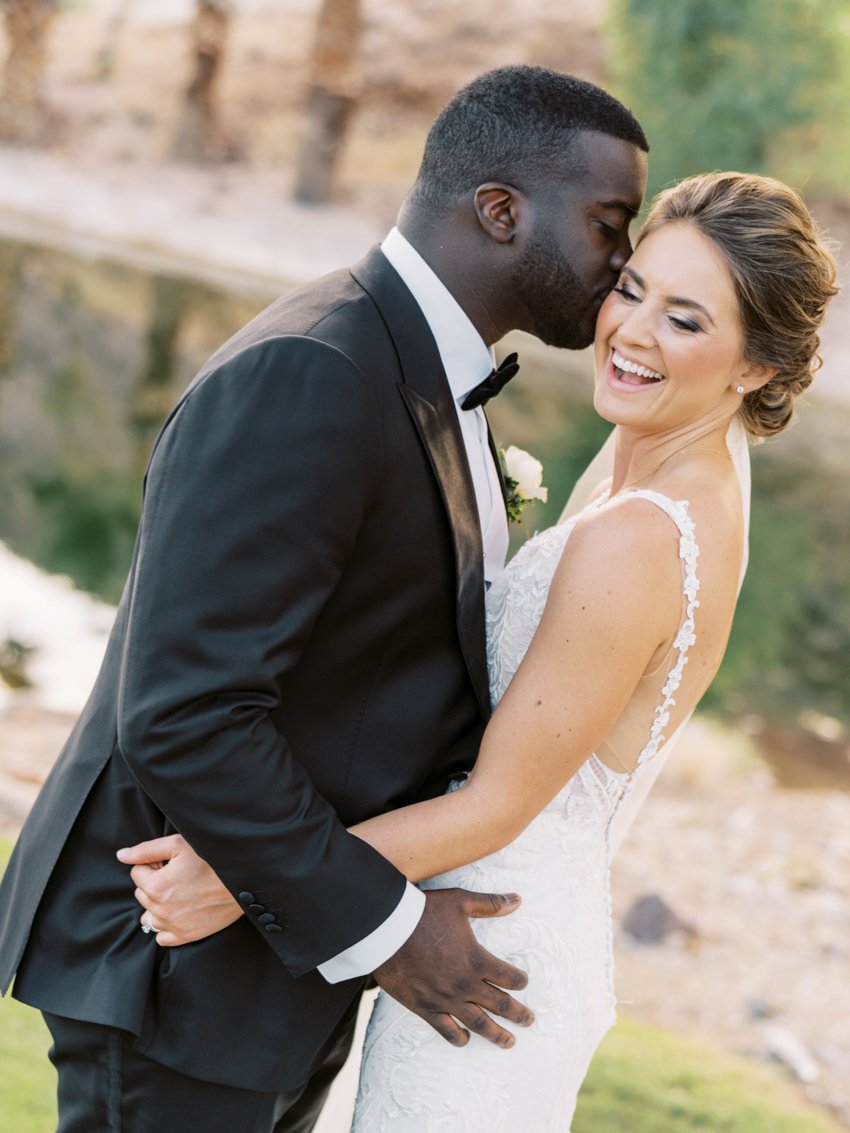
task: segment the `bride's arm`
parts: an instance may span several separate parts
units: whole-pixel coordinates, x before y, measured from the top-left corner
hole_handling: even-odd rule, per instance
[[[545,612],[525,658],[488,724],[472,777],[461,790],[376,817],[350,828],[415,881],[485,856],[510,843],[551,800],[611,730],[653,657],[668,645],[678,626],[681,608],[681,577],[674,528],[659,509],[645,501],[633,500],[583,518],[571,534],[551,585]]]

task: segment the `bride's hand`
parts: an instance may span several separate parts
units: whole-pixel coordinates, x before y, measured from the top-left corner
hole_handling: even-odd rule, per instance
[[[164,947],[172,947],[203,939],[220,931],[237,920],[244,912],[208,864],[198,856],[181,835],[174,834],[117,851],[118,860],[132,866],[130,876],[136,887],[134,896],[143,909],[141,925],[156,933],[157,944]]]

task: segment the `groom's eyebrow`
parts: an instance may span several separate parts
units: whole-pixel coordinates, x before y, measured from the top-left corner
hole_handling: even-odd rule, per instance
[[[616,209],[621,210],[627,214],[631,218],[637,216],[638,211],[633,204],[619,199],[599,202],[602,208],[612,210]]]
[[[710,312],[701,304],[695,300],[679,296],[668,295],[664,297],[665,302],[677,306],[683,306],[703,313],[712,325],[716,326],[715,322]],[[641,289],[646,290],[647,286],[646,282],[634,269],[627,264],[622,269],[623,274],[629,275]]]

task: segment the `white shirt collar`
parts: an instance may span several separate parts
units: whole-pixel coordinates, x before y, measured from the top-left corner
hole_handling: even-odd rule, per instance
[[[432,269],[395,226],[381,244],[381,250],[407,286],[420,308],[434,336],[454,399],[459,403],[470,390],[486,377],[494,366],[493,354],[453,296]]]

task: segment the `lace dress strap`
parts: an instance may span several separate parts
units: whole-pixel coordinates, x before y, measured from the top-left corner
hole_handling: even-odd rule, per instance
[[[697,569],[699,550],[693,522],[688,512],[688,500],[675,500],[652,489],[636,489],[626,493],[631,496],[647,499],[663,510],[676,525],[679,531],[679,555],[682,565],[683,608],[684,612],[674,643],[675,657],[661,691],[661,699],[656,707],[648,741],[638,756],[634,769],[628,776],[619,803],[631,789],[642,767],[654,757],[665,741],[664,729],[670,720],[670,711],[676,705],[675,694],[680,686],[689,648],[696,642],[694,613],[700,604],[697,597],[700,587]]]

